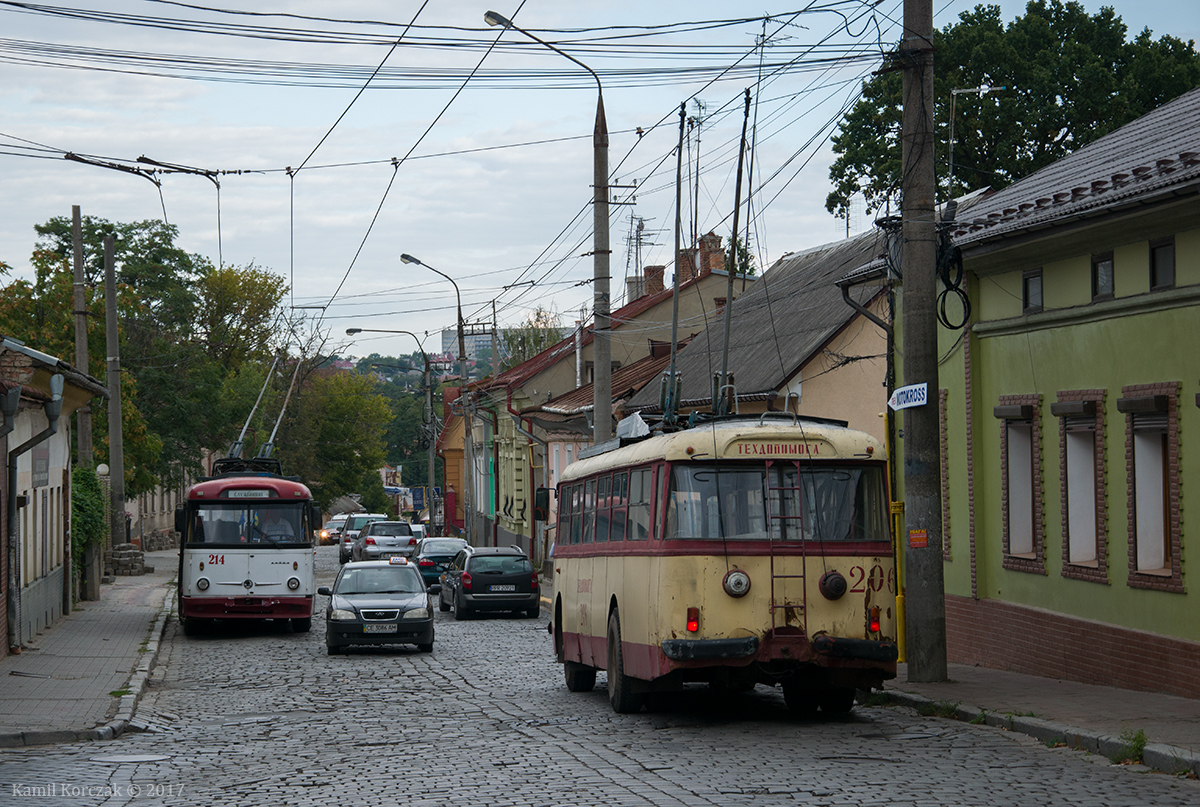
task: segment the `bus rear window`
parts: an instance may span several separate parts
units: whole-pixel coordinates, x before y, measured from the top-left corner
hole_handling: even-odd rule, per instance
[[[771,468],[688,465],[673,466],[667,506],[666,537],[675,539],[851,541],[889,541],[882,468],[862,466],[816,466],[788,462],[772,464]]]

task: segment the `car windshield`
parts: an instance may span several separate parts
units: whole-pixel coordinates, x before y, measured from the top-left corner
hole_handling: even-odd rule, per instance
[[[526,572],[532,572],[532,565],[526,557],[504,556],[488,556],[480,557],[476,556],[471,563],[471,572],[481,574],[491,573],[508,574]]]
[[[415,594],[425,592],[426,586],[413,567],[403,567],[381,566],[369,568],[345,569],[338,582],[335,593],[343,595],[375,594]]]
[[[391,524],[375,523],[369,527],[369,534],[373,535],[392,536],[408,536],[412,535],[412,531],[408,524]]]
[[[465,544],[465,542],[454,540],[446,541],[427,541],[421,546],[421,555],[440,555],[451,556],[457,553]]]

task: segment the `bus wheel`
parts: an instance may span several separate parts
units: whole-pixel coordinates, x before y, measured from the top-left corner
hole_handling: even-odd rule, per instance
[[[567,689],[571,692],[588,692],[593,690],[595,686],[597,669],[575,662],[568,661],[564,663],[564,676]]]
[[[185,635],[190,637],[198,634],[200,630],[199,620],[193,617],[188,617],[184,616],[180,618],[180,624]]]
[[[821,711],[832,714],[844,714],[851,711],[854,705],[855,689],[847,687],[829,687],[821,692],[818,698]]]
[[[312,622],[312,618],[299,618],[290,620],[294,632],[299,633],[306,633],[311,630]]]
[[[804,683],[797,681],[790,681],[783,684],[783,694],[789,711],[799,716],[810,717],[817,712],[820,702],[812,688]]]
[[[614,711],[621,714],[638,712],[642,707],[642,697],[632,691],[632,679],[624,673],[619,614],[615,608],[609,618],[607,637],[607,686],[610,703]]]

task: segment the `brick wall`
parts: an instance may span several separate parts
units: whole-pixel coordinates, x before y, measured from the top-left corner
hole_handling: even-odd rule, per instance
[[[948,659],[955,662],[1092,684],[1200,698],[1200,643],[1129,629],[995,600],[976,600],[966,597],[946,595]]]

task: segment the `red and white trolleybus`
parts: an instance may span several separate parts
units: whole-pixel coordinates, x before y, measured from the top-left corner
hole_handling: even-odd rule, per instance
[[[639,710],[645,694],[673,690],[695,680],[731,690],[779,684],[790,710],[844,712],[852,708],[856,689],[876,687],[896,675],[896,584],[884,447],[878,439],[834,421],[768,418],[720,420],[594,452],[568,466],[561,476],[554,564],[553,633],[555,650],[570,691],[592,690],[598,670],[606,670],[610,704],[618,713]]]
[[[295,631],[306,632],[311,628],[316,590],[314,573],[315,531],[320,528],[320,515],[309,488],[293,477],[283,477],[277,459],[218,459],[212,476],[190,487],[183,505],[176,512],[176,530],[182,535],[178,579],[178,607],[183,631],[189,635],[211,620],[246,619],[289,620]]]

